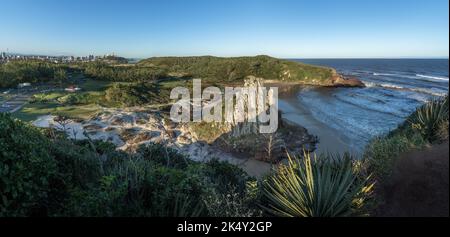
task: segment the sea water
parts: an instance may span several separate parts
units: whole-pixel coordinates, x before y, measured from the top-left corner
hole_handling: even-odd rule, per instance
[[[447,95],[449,87],[449,59],[297,59],[293,61],[332,67],[342,74],[356,77],[365,83],[366,88],[302,88],[295,94],[299,104],[304,108],[316,119],[338,133],[346,143],[348,150],[361,152],[365,146],[372,138],[385,134],[394,129],[408,117],[416,108],[432,98],[437,98]]]

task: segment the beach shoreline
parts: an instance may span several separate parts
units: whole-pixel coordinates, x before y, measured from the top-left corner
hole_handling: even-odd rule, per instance
[[[315,152],[317,155],[329,153],[342,154],[348,152],[355,155],[359,155],[360,152],[355,149],[350,143],[349,139],[343,134],[326,124],[320,121],[313,116],[308,107],[308,106],[301,103],[297,96],[305,86],[297,86],[277,84],[281,92],[279,96],[279,110],[281,111],[282,117],[286,122],[302,127],[308,130],[308,133],[317,137],[319,142],[317,143]]]

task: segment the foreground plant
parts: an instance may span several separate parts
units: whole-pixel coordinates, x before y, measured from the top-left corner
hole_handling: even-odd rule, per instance
[[[348,155],[323,157],[317,158],[316,156],[312,157],[310,153],[305,153],[304,158],[293,158],[289,156],[289,161],[288,165],[283,165],[276,170],[276,173],[269,177],[264,187],[264,195],[268,201],[268,205],[264,208],[273,215],[284,217],[333,217],[357,215],[362,214],[365,202],[372,192],[374,184],[370,182],[369,177],[364,176],[354,160]]]
[[[435,141],[437,139],[439,127],[447,120],[448,121],[449,112],[448,101],[448,96],[443,99],[436,99],[429,102],[418,109],[412,116],[409,120],[411,124],[413,129],[421,133],[423,137],[431,142]]]

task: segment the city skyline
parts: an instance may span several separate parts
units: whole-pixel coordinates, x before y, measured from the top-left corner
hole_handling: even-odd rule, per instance
[[[183,1],[153,2],[134,1],[126,5],[118,1],[92,1],[62,2],[48,0],[39,2],[23,0],[15,1],[3,0],[2,4],[0,50],[15,53],[35,55],[73,56],[114,54],[130,58],[143,58],[155,56],[186,56],[199,55],[232,56],[257,55],[265,54],[281,58],[448,58],[449,45],[448,16],[448,0],[423,1],[385,1],[363,2],[350,0],[337,2],[324,0],[311,2],[299,1],[228,1],[224,2],[210,1]]]

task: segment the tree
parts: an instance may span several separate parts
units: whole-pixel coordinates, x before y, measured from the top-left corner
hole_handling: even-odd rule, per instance
[[[67,75],[65,70],[61,69],[57,69],[54,73],[54,79],[58,82],[59,82],[62,87],[62,83],[66,80],[67,80]]]

